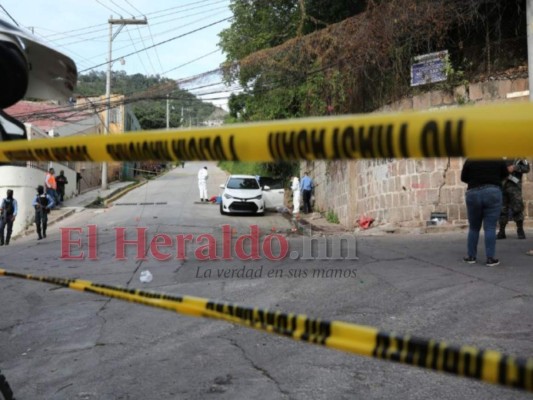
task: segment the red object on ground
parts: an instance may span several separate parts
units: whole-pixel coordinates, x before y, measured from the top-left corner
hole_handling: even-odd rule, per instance
[[[371,217],[361,216],[359,219],[358,223],[360,228],[363,229],[368,229],[374,221],[375,220]]]

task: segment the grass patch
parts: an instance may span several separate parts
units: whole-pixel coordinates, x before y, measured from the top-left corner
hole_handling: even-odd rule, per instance
[[[236,174],[251,175],[255,176],[258,175],[260,176],[264,174],[264,169],[262,163],[256,162],[250,162],[228,161],[220,161],[218,164],[219,168],[231,174]]]
[[[337,215],[332,209],[328,210],[325,217],[327,221],[331,223],[338,224],[340,223],[340,221]]]
[[[104,200],[102,197],[98,196],[95,200],[85,207],[88,208],[103,208],[104,206]]]

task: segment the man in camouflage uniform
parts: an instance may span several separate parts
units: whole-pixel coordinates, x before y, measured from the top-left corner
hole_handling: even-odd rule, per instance
[[[497,235],[497,239],[505,239],[506,237],[505,228],[509,219],[509,211],[512,215],[512,219],[515,221],[517,228],[517,235],[519,239],[526,239],[523,227],[524,217],[523,211],[524,209],[524,205],[522,197],[522,175],[530,171],[530,166],[527,160],[523,159],[516,159],[514,160],[506,160],[509,173],[508,177],[503,184],[503,204],[499,222],[499,231]]]

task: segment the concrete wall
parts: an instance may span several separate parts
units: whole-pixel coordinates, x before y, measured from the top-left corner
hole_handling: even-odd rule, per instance
[[[0,199],[5,198],[8,189],[14,190],[14,197],[17,201],[18,205],[18,214],[13,227],[13,235],[22,232],[30,225],[34,223],[34,217],[35,213],[32,206],[32,202],[36,194],[36,189],[38,185],[44,185],[46,172],[40,169],[16,166],[0,166]],[[69,183],[65,188],[65,197],[69,198],[74,196],[76,192],[76,172],[60,164],[51,162],[49,166],[53,167],[58,175],[60,170],[64,171]]]
[[[455,224],[466,224],[466,208],[464,202],[465,185],[460,180],[460,173],[464,159],[454,158],[433,159],[419,160],[404,159],[400,160],[385,159],[350,161],[328,161],[302,162],[301,171],[308,170],[317,185],[315,192],[315,208],[321,211],[333,210],[339,218],[341,224],[350,228],[355,227],[360,216],[370,216],[376,220],[375,224],[391,223],[401,226],[425,226],[432,212],[446,212],[450,223]],[[380,111],[394,111],[436,109],[446,107],[456,107],[466,102],[479,103],[528,101],[526,96],[508,98],[508,94],[528,90],[528,79],[516,79],[514,80],[495,80],[458,87],[451,91],[436,91],[424,93],[383,107]],[[533,172],[525,176],[523,187],[526,220],[533,220]]]

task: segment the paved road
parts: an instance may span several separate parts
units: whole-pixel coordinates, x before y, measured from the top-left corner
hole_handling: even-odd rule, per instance
[[[85,279],[115,285],[148,288],[174,294],[187,294],[374,326],[385,330],[495,349],[509,354],[533,356],[533,259],[523,253],[532,242],[509,239],[498,244],[501,267],[468,266],[460,262],[465,246],[465,233],[355,237],[359,260],[296,260],[270,261],[263,255],[256,261],[229,260],[197,261],[194,254],[205,242],[188,243],[186,260],[178,260],[172,247],[163,249],[174,256],[168,261],[159,261],[147,250],[145,260],[137,260],[135,246],[126,246],[125,260],[117,260],[116,228],[124,228],[129,241],[135,238],[138,228],[146,228],[148,241],[156,235],[211,235],[217,239],[216,251],[221,252],[221,226],[231,224],[235,242],[239,235],[250,233],[250,225],[257,225],[262,238],[273,230],[286,232],[290,224],[277,213],[261,217],[221,217],[216,206],[197,204],[196,172],[203,164],[189,163],[129,193],[109,209],[89,209],[73,215],[54,227],[46,241],[36,242],[31,236],[18,239],[8,248],[0,248],[0,263],[5,269],[28,273]],[[19,399],[349,399],[354,398],[377,399],[525,399],[531,396],[517,391],[409,367],[370,359],[296,342],[222,322],[185,317],[168,312],[28,281],[0,278],[0,369],[6,374]],[[88,224],[97,226],[97,260],[62,260],[59,228],[82,228],[86,233]],[[348,278],[312,278],[303,272],[321,268],[355,270]],[[210,163],[209,191],[214,194],[225,176]],[[231,277],[231,270],[260,269],[261,277],[247,278]],[[290,250],[304,255],[303,237],[290,236]],[[138,280],[142,271],[150,270],[154,281],[144,284]],[[268,271],[280,271],[276,277],[268,275]],[[72,254],[79,250],[73,245]]]

